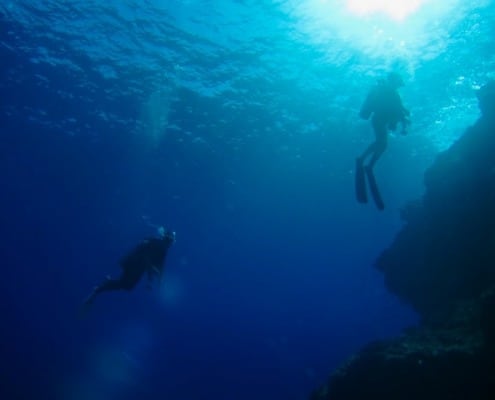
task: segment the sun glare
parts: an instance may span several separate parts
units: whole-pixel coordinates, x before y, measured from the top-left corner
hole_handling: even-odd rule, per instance
[[[286,4],[291,15],[296,17],[297,27],[307,38],[326,52],[329,62],[338,64],[355,51],[373,58],[379,58],[384,62],[403,62],[410,66],[432,57],[441,52],[447,43],[448,29],[463,16],[466,6],[462,0],[309,0],[287,0]]]
[[[396,21],[401,21],[418,10],[424,1],[425,0],[347,0],[346,4],[349,11],[355,15],[364,16],[381,13]]]

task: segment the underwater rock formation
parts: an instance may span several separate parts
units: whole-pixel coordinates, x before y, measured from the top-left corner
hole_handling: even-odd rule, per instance
[[[406,400],[437,400],[441,399],[458,400],[492,400],[495,395],[495,291],[477,300],[468,302],[458,307],[455,317],[449,325],[432,327],[425,325],[407,331],[396,339],[372,343],[352,358],[332,375],[327,384],[320,388],[311,396],[311,400],[355,400],[359,399]]]
[[[493,375],[494,371],[491,358],[482,352],[482,339],[475,334],[461,330],[431,330],[421,329],[417,332],[409,332],[402,337],[393,341],[373,344],[363,350],[333,375],[328,385],[323,387],[311,397],[312,400],[335,399],[353,400],[358,399],[399,399],[404,400],[433,399],[466,400],[471,399],[484,400],[493,399],[494,390]]]
[[[425,191],[423,198],[407,205],[401,214],[405,224],[390,247],[383,252],[374,264],[384,275],[387,288],[417,311],[421,318],[419,327],[409,330],[397,339],[370,344],[330,377],[328,383],[313,394],[312,400],[347,400],[371,398],[390,399],[495,399],[495,82],[490,82],[477,93],[482,116],[448,150],[440,154],[424,175]]]
[[[384,273],[388,289],[417,310],[427,323],[440,322],[449,317],[449,312],[455,308],[457,302],[475,297],[495,284],[495,124],[489,118],[481,117],[450,149],[441,154],[425,174],[426,191],[422,201],[410,204],[404,208],[402,215],[406,223],[390,248],[383,252],[376,262],[376,267]]]

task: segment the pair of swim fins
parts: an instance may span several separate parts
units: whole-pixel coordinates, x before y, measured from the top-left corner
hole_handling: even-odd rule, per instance
[[[362,161],[360,159],[356,159],[355,187],[357,201],[360,203],[367,203],[368,199],[366,185],[366,179],[368,182],[369,186],[372,197],[376,206],[380,210],[384,210],[385,206],[374,177],[372,169],[368,166],[364,166]]]

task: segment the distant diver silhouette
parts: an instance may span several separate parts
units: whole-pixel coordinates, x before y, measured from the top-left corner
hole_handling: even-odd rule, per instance
[[[368,182],[372,197],[378,209],[383,210],[385,206],[378,188],[373,172],[374,166],[387,148],[387,138],[389,130],[395,131],[399,122],[402,124],[401,134],[407,135],[407,128],[410,124],[409,117],[410,113],[403,105],[398,90],[404,83],[399,74],[392,72],[388,74],[386,79],[379,80],[375,86],[369,92],[361,108],[359,115],[362,119],[368,120],[371,116],[371,124],[375,135],[375,139],[356,160],[355,186],[356,198],[359,203],[367,203],[366,179]],[[369,163],[364,166],[365,160],[370,157]]]
[[[132,290],[146,272],[148,276],[148,285],[150,288],[154,277],[161,281],[168,250],[175,241],[175,232],[169,231],[165,232],[164,228],[159,228],[159,237],[151,237],[142,241],[127,255],[119,262],[122,270],[119,279],[113,279],[108,276],[101,284],[95,287],[92,293],[88,296],[84,302],[84,306],[88,306],[92,304],[96,296],[102,292],[120,290]]]

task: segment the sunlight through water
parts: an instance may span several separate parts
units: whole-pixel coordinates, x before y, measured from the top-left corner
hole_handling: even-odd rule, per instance
[[[402,21],[411,14],[417,11],[421,5],[426,1],[422,0],[409,0],[405,1],[395,0],[347,0],[347,6],[350,12],[360,16],[364,16],[369,14],[382,13],[395,20]]]
[[[401,60],[413,68],[419,62],[432,59],[442,52],[448,44],[450,32],[463,17],[465,6],[458,0],[445,1],[423,0],[411,0],[407,1],[391,0],[306,0],[290,2],[289,12],[296,21],[296,28],[310,42],[327,50],[329,61],[342,64],[345,60],[359,54],[383,62]]]

